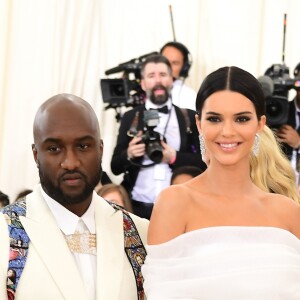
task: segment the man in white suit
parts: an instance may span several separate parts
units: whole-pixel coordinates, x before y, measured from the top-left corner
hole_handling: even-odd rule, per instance
[[[3,209],[0,215],[0,299],[26,300],[30,299],[57,300],[63,299],[76,300],[111,300],[118,299],[123,300],[144,299],[140,267],[146,254],[143,244],[146,239],[148,221],[130,214],[118,207],[110,204],[96,194],[93,189],[100,180],[103,148],[97,117],[91,106],[85,101],[73,95],[61,94],[53,97],[43,103],[36,114],[33,131],[34,135],[33,153],[40,177],[40,184],[35,187],[34,191],[19,202]]]

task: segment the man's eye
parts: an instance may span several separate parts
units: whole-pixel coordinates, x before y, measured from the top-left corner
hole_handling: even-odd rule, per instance
[[[60,147],[56,146],[51,146],[46,149],[50,152],[58,152],[60,149]]]
[[[78,147],[80,150],[85,150],[89,148],[89,145],[85,144],[79,144]]]

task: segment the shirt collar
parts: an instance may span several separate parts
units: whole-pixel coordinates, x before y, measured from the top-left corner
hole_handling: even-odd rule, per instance
[[[145,108],[148,110],[152,108],[152,109],[156,109],[164,106],[167,105],[169,110],[172,108],[172,102],[170,98],[169,98],[167,102],[161,105],[157,105],[153,103],[150,99],[147,98],[145,102]]]
[[[95,234],[95,217],[94,219],[95,212],[94,203],[95,199],[94,194],[90,205],[86,212],[80,217],[79,217],[67,209],[55,200],[50,197],[46,193],[41,186],[41,192],[43,197],[50,209],[59,227],[65,235],[74,234],[78,223],[80,219],[84,222],[91,234]]]

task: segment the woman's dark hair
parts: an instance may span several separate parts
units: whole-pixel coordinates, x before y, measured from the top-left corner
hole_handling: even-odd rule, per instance
[[[263,91],[261,85],[257,79],[253,75],[246,71],[240,68],[233,66],[227,67],[220,68],[210,74],[206,77],[201,85],[197,95],[196,102],[196,109],[201,119],[201,113],[205,100],[211,95],[216,92],[221,91],[227,90],[240,93],[249,99],[254,105],[258,119],[265,114],[265,99]]]

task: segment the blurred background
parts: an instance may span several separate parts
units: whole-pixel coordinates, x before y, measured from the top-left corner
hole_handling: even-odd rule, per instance
[[[258,78],[273,64],[284,64],[290,68],[290,77],[293,77],[293,70],[300,60],[299,14],[300,8],[299,0],[165,0],[28,0],[0,0],[0,175],[0,189],[13,199],[20,190],[33,187],[38,181],[38,174],[31,152],[33,119],[39,105],[52,96],[59,93],[72,93],[88,101],[94,108],[99,118],[104,144],[103,168],[116,183],[122,179],[112,175],[110,169],[110,162],[116,139],[119,123],[116,118],[117,110],[112,108],[106,109],[108,104],[103,102],[99,79],[112,78],[119,78],[123,74],[117,73],[106,76],[104,72],[122,63],[160,49],[166,42],[175,40],[182,43],[190,50],[192,65],[186,84],[197,91],[205,76],[217,68],[227,65],[235,65],[245,69]],[[286,35],[284,40],[283,30],[284,13],[287,17]],[[172,29],[170,5],[172,9],[174,32]],[[120,107],[119,114],[131,107]],[[283,44],[285,40],[285,50],[283,54]]]

